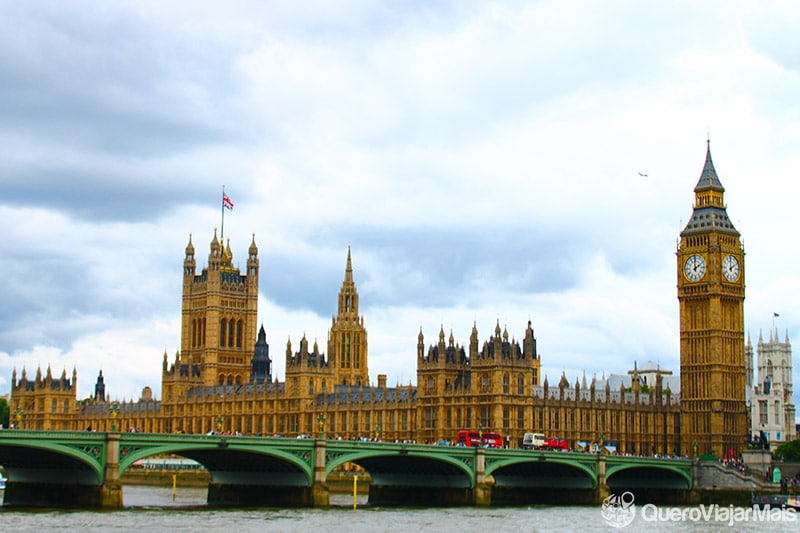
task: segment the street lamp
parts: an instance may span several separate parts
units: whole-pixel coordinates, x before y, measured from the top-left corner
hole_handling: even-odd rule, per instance
[[[119,405],[115,400],[109,407],[109,413],[112,419],[111,432],[117,432],[116,425],[116,417],[118,416],[120,411]]]
[[[376,441],[380,441],[381,430],[380,426],[376,426],[375,431],[376,437]]]
[[[22,421],[25,415],[25,413],[23,409],[19,407],[17,407],[14,411],[13,415],[17,422],[17,426],[16,424],[17,429],[21,429],[22,423]]]
[[[482,439],[483,432],[483,428],[482,424],[480,425],[479,426],[479,431],[480,447],[483,447],[483,437]]]
[[[326,419],[324,414],[320,413],[317,418],[319,436],[319,440],[323,440],[324,438],[325,425]]]
[[[693,441],[692,445],[694,457],[696,461],[697,458],[697,450],[698,446],[696,441]]]
[[[215,420],[216,427],[217,433],[221,433],[223,425],[223,419],[221,416],[217,416]]]

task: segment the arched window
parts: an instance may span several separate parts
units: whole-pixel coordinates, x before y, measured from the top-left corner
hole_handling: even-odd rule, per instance
[[[236,338],[236,347],[241,349],[242,345],[243,323],[243,322],[244,321],[241,320],[237,321]]]
[[[226,343],[225,341],[226,337],[227,327],[227,321],[226,319],[222,319],[220,323],[220,336],[219,345],[220,347],[224,347]]]
[[[518,374],[517,385],[517,394],[520,395],[524,395],[524,378],[522,374]]]
[[[232,347],[234,346],[235,336],[235,324],[234,320],[230,320],[228,326],[228,347]]]
[[[509,394],[510,390],[510,382],[509,375],[504,373],[503,378],[503,394]]]
[[[308,392],[309,395],[313,395],[314,393],[314,382],[313,378],[311,379],[309,379]]]

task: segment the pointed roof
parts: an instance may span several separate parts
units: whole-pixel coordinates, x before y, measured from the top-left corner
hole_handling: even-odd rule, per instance
[[[724,200],[724,189],[716,173],[710,153],[710,142],[707,140],[707,151],[706,158],[702,173],[694,190],[695,194],[695,201],[692,215],[680,236],[713,232],[731,234],[736,236],[740,235],[733,225],[728,216]]]
[[[722,192],[725,190],[720,181],[715,170],[710,151],[710,140],[707,140],[707,152],[703,170],[696,186],[694,190],[696,193],[711,188],[716,189]]]
[[[251,243],[249,247],[248,252],[250,256],[253,256],[258,254],[258,248],[255,242],[255,233],[253,233]]]
[[[185,249],[185,254],[188,256],[193,256],[195,253],[195,249],[192,242],[192,235],[193,234],[189,233],[189,240],[187,245]]]
[[[353,274],[351,256],[351,248],[348,243],[348,248],[346,266],[345,279],[345,283],[353,283]]]

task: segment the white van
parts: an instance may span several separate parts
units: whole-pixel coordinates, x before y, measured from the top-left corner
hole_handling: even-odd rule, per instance
[[[543,447],[545,442],[545,438],[544,434],[538,433],[525,433],[523,437],[523,449],[535,449]]]

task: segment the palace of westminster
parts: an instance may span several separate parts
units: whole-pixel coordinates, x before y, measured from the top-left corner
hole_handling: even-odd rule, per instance
[[[207,433],[213,431],[293,437],[303,435],[424,442],[453,441],[459,429],[500,432],[512,447],[520,446],[525,432],[538,432],[576,444],[611,440],[622,453],[681,455],[712,453],[719,457],[742,451],[750,434],[764,431],[772,445],[795,438],[791,353],[788,337],[781,343],[776,330],[758,341],[758,385],[753,384],[753,348],[744,331],[744,252],[739,233],[728,218],[722,185],[713,166],[709,148],[695,194],[692,216],[682,231],[676,252],[680,334],[680,376],[649,362],[620,376],[571,382],[563,375],[556,384],[541,379],[541,363],[532,325],[529,320],[519,341],[498,325],[482,344],[475,324],[466,347],[458,344],[441,329],[435,343],[427,347],[421,329],[416,347],[417,385],[388,387],[386,375],[377,375],[377,384],[369,383],[367,334],[348,247],[345,273],[324,353],[303,336],[296,348],[287,342],[285,382],[272,377],[272,362],[263,326],[258,330],[259,258],[254,238],[249,247],[245,273],[233,265],[231,247],[213,236],[206,266],[198,271],[194,247],[190,236],[183,262],[181,350],[171,359],[165,352],[162,367],[162,398],[158,401],[146,386],[139,400],[116,402],[107,397],[101,370],[91,398],[77,400],[77,371],[59,378],[39,369],[34,379],[14,371],[11,388],[11,421],[24,429],[123,431]]]

